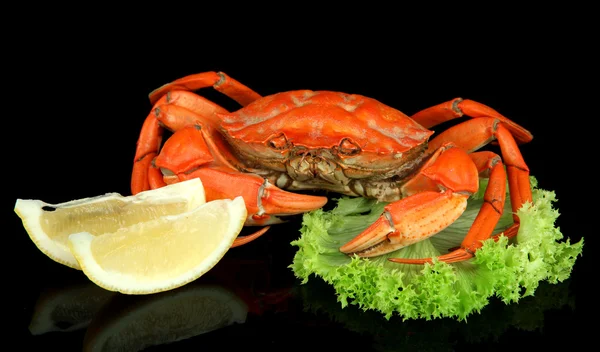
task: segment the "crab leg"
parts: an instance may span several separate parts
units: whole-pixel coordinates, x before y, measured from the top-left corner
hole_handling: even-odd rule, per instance
[[[480,151],[478,152],[474,152],[469,155],[475,164],[479,173],[479,178],[490,178],[491,172],[495,165],[502,162],[500,156],[493,152],[489,151]],[[506,237],[511,238],[518,234],[519,223],[513,223],[512,225],[497,234],[492,236],[495,241],[499,240],[500,236],[503,235]],[[459,246],[452,248],[448,251],[453,251],[461,247]]]
[[[152,168],[150,164],[152,159],[158,154],[162,140],[163,130],[157,119],[162,114],[164,119],[174,115],[163,111],[172,106],[177,106],[186,109],[192,116],[179,123],[172,123],[178,119],[171,119],[171,131],[194,123],[198,119],[203,120],[205,128],[211,128],[212,135],[216,133],[215,128],[218,124],[217,114],[229,113],[227,110],[208,100],[189,91],[213,86],[217,90],[223,93],[244,106],[261,97],[254,91],[223,73],[206,72],[185,77],[164,85],[150,93],[149,97],[151,102],[154,106],[144,122],[137,145],[132,175],[131,188],[133,194],[150,189],[149,179],[153,181],[155,188],[161,184],[157,178],[158,174]],[[225,155],[228,159],[233,160],[230,155]]]
[[[477,167],[481,178],[489,178],[491,174],[492,169],[497,163],[501,163],[502,159],[496,153],[489,151],[480,151],[478,152],[474,152],[470,154],[471,159],[473,160]],[[519,224],[517,221],[501,232],[491,237],[496,241],[500,238],[501,235],[510,238],[514,237],[518,234]],[[456,249],[461,247],[453,248],[452,247],[451,251]]]
[[[484,178],[489,178],[492,168],[499,162],[501,162],[501,159],[499,155],[493,152],[489,151],[480,151],[478,152],[474,152],[469,155],[475,164],[479,173],[479,177]]]
[[[442,145],[448,141],[452,141],[460,148],[470,153],[479,149],[493,140],[497,140],[500,146],[501,153],[507,170],[513,216],[515,222],[518,222],[517,211],[525,202],[532,202],[532,197],[529,176],[529,169],[524,160],[517,145],[516,141],[509,129],[504,122],[495,118],[478,118],[466,121],[443,132],[430,142],[430,148],[436,148]],[[479,131],[474,134],[473,131]]]
[[[212,71],[187,76],[166,84],[156,89],[149,94],[150,102],[154,104],[164,95],[171,91],[179,90],[188,91],[193,91],[212,86],[216,90],[228,96],[243,106],[245,106],[261,97],[259,94],[222,72],[213,72]]]
[[[519,125],[499,113],[493,109],[485,105],[472,100],[456,98],[455,99],[427,108],[411,116],[411,118],[426,128],[430,128],[443,122],[466,115],[472,118],[489,117],[495,118],[501,121],[507,127],[518,143],[525,143],[531,141],[533,137],[531,133]]]
[[[466,151],[476,150],[494,138],[498,140],[503,158],[506,164],[506,173],[501,162],[497,162],[491,167],[490,178],[484,197],[484,203],[473,224],[459,248],[447,254],[437,257],[438,260],[451,263],[465,260],[471,258],[477,249],[482,246],[482,241],[490,237],[501,215],[504,205],[506,177],[507,172],[514,223],[506,232],[512,237],[518,232],[519,219],[516,213],[525,202],[533,202],[529,180],[529,170],[521,155],[516,142],[511,133],[502,122],[494,118],[480,118],[467,121],[461,124],[457,125],[441,134],[430,143],[434,146],[447,140],[454,140],[458,147]],[[432,261],[432,258],[415,259],[395,258],[390,260],[395,262],[409,264],[421,264]],[[481,132],[477,134],[467,133],[474,130]],[[473,160],[477,161],[477,156]]]
[[[156,176],[161,176],[151,164],[152,160],[159,153],[164,130],[162,126],[167,125],[172,131],[187,125],[192,125],[201,120],[205,126],[215,125],[215,113],[226,113],[227,111],[221,107],[198,95],[184,91],[173,91],[158,100],[144,122],[137,144],[132,174],[131,185],[132,195],[150,189],[157,188],[161,185]],[[187,118],[173,118],[173,113],[177,106],[182,111],[186,111]],[[181,119],[185,122],[174,123]]]

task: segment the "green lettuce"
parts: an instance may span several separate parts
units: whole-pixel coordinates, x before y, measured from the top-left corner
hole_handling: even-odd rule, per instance
[[[542,280],[551,283],[561,282],[569,277],[577,257],[581,255],[583,247],[583,238],[577,243],[571,244],[554,224],[560,213],[553,207],[556,200],[555,192],[538,189],[536,180],[532,175],[533,204],[526,203],[516,212],[522,222],[518,234],[511,240],[501,235],[498,241],[486,240],[474,258],[463,262],[450,264],[434,260],[433,264],[411,265],[389,262],[386,258],[395,257],[415,258],[422,257],[434,257],[447,252],[447,249],[459,245],[482,205],[487,179],[482,179],[479,193],[473,195],[464,214],[453,224],[435,236],[413,245],[376,258],[362,258],[342,254],[338,248],[362,231],[380,216],[386,203],[368,199],[344,197],[336,199],[336,207],[329,211],[319,209],[304,215],[299,238],[290,244],[299,247],[290,266],[297,278],[306,283],[312,274],[333,286],[342,308],[350,304],[356,305],[363,310],[375,310],[381,312],[388,320],[395,314],[405,319],[427,319],[450,317],[465,321],[471,313],[478,312],[489,303],[490,297],[497,297],[507,304],[517,302],[523,297],[532,296]],[[496,232],[502,231],[513,223],[510,201],[507,195],[504,213],[496,228]]]

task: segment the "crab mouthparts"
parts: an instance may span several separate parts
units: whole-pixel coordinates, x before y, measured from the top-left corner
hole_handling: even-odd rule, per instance
[[[290,160],[289,163],[291,174],[296,176],[294,178],[297,180],[303,181],[317,178],[321,178],[329,182],[335,182],[335,178],[333,176],[338,167],[336,163],[325,156],[321,155],[317,155],[310,153],[304,153],[298,155]]]

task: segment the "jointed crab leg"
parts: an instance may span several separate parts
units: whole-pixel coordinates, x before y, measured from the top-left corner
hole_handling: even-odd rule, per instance
[[[507,169],[511,201],[515,222],[519,222],[516,214],[517,210],[526,202],[531,202],[532,199],[529,176],[529,170],[522,156],[515,140],[505,123],[495,118],[478,118],[466,121],[443,132],[432,140],[429,144],[430,148],[437,148],[445,143],[451,141],[460,148],[469,153],[477,150],[495,139],[499,142],[502,157]],[[478,131],[478,133],[473,133],[473,131]]]
[[[149,94],[149,99],[154,106],[144,122],[137,145],[132,176],[131,188],[133,194],[150,189],[149,176],[158,174],[149,167],[152,160],[158,153],[162,140],[163,130],[157,119],[158,115],[168,106],[178,106],[196,114],[211,122],[206,124],[207,127],[217,126],[217,114],[228,113],[226,109],[198,95],[188,92],[203,88],[212,87],[244,106],[261,97],[260,95],[244,85],[221,72],[206,72],[198,74],[190,75],[161,86]],[[178,129],[173,126],[174,130]]]
[[[244,106],[260,98],[259,94],[222,72],[217,73],[210,71],[191,75],[175,80],[156,89],[148,95],[152,104],[154,104],[163,96],[169,92],[178,90],[187,91],[193,91],[212,86],[215,90],[220,91],[240,104]]]
[[[495,110],[481,103],[471,100],[459,98],[458,98],[424,109],[411,116],[411,118],[426,128],[430,128],[443,122],[464,116],[475,118],[489,117],[497,119],[502,122],[507,127],[518,143],[526,143],[531,141],[533,137],[531,133],[519,125],[499,113]]]
[[[228,113],[226,109],[204,98],[188,91],[209,87],[213,87],[244,106],[261,97],[259,94],[223,73],[207,72],[188,76],[164,85],[150,93],[149,98],[154,106],[144,122],[137,144],[131,183],[132,194],[136,194],[142,191],[161,186],[160,175],[157,169],[152,168],[151,162],[157,155],[161,145],[163,132],[162,125],[170,125],[170,129],[174,131],[184,126],[195,124],[197,119],[204,121],[204,127],[210,129],[211,135],[216,133],[214,126],[218,125],[217,114]],[[225,147],[221,159],[233,160],[227,153]],[[176,109],[175,106],[180,108],[179,114],[164,110]],[[188,113],[181,114],[182,110]]]
[[[489,178],[492,169],[498,162],[502,162],[500,156],[493,152],[489,151],[477,151],[479,152],[474,152],[469,155],[475,164],[479,173],[479,176],[483,178]]]
[[[149,180],[156,180],[156,176],[160,176],[157,169],[151,167],[151,163],[158,153],[161,146],[164,125],[168,125],[169,129],[176,130],[186,125],[191,125],[201,121],[212,135],[217,132],[210,126],[215,126],[217,122],[216,113],[228,113],[225,109],[214,103],[198,95],[185,91],[170,91],[158,100],[144,122],[137,144],[132,175],[131,188],[133,194],[153,188],[157,188],[159,184],[150,185]]]

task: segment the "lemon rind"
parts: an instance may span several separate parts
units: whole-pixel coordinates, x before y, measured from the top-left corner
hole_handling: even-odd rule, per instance
[[[68,248],[53,240],[45,233],[39,221],[43,211],[42,208],[45,206],[53,206],[40,200],[28,200],[18,199],[15,205],[15,211],[22,220],[24,227],[30,238],[39,250],[51,259],[61,264],[65,265],[74,269],[81,270],[77,261]]]

